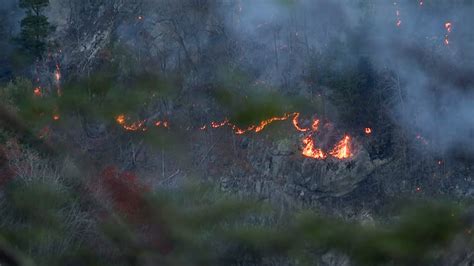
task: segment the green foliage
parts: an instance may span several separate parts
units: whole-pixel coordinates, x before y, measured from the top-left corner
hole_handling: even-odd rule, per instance
[[[50,33],[54,32],[54,27],[52,27],[48,21],[47,17],[42,14],[43,9],[49,5],[49,0],[20,0],[20,7],[26,9],[26,17],[21,20],[21,31],[20,35],[17,39],[23,50],[31,56],[35,58],[40,58],[46,50],[47,46],[47,39]]]
[[[348,256],[359,265],[384,265],[389,262],[398,265],[421,265],[431,263],[452,240],[470,226],[464,223],[460,209],[455,205],[440,203],[426,203],[409,208],[396,219],[387,224],[364,225],[321,216],[309,211],[300,214],[288,213],[285,221],[280,220],[281,226],[268,226],[266,221],[278,216],[271,208],[265,208],[256,202],[240,200],[221,195],[213,187],[192,186],[181,189],[166,190],[129,195],[125,198],[131,203],[136,196],[144,198],[135,209],[140,211],[129,214],[107,207],[106,201],[95,201],[91,194],[79,195],[74,187],[55,186],[39,182],[30,183],[16,182],[8,186],[2,204],[2,218],[10,222],[0,225],[1,247],[8,247],[23,260],[27,261],[30,256],[43,265],[61,265],[72,262],[96,265],[120,261],[119,265],[146,265],[150,263],[164,265],[216,265],[225,258],[226,263],[238,264],[240,259],[250,256],[260,262],[275,255],[287,257],[291,261],[303,261],[311,257],[315,252],[327,250],[337,251]],[[93,219],[101,239],[85,239],[86,235],[76,235],[73,230],[80,230],[74,221],[84,219],[77,209],[77,200],[83,201],[89,197],[94,203],[93,207],[107,211]],[[239,252],[234,262],[228,260],[237,254],[233,252]],[[96,244],[101,245],[100,249],[94,248]]]

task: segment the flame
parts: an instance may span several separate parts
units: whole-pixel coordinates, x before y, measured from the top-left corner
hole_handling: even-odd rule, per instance
[[[300,116],[300,113],[294,112],[270,118],[262,121],[256,125],[251,125],[246,128],[240,128],[230,122],[227,118],[219,122],[212,121],[209,125],[204,125],[198,128],[201,130],[205,130],[208,128],[213,128],[215,129],[227,126],[231,128],[235,134],[242,135],[251,132],[259,133],[272,123],[278,121],[285,121],[292,117],[292,122],[293,126],[297,131],[306,133],[302,140],[303,146],[302,155],[306,157],[321,160],[326,159],[329,155],[322,149],[316,147],[313,137],[314,133],[319,130],[320,123],[320,119],[313,119],[311,127],[307,128],[301,127],[298,120]],[[328,154],[338,159],[346,159],[353,156],[351,149],[351,139],[347,134]],[[126,115],[120,113],[115,119],[118,124],[127,131],[147,131],[146,122],[148,120],[141,120],[128,124]],[[169,121],[157,121],[153,124],[157,127],[162,127],[169,128]],[[372,129],[366,128],[366,133],[370,134]]]
[[[447,32],[445,36],[444,41],[445,45],[449,45],[450,41],[449,40],[449,34],[451,33],[452,29],[452,23],[448,21],[449,22],[446,22],[444,26]]]
[[[255,128],[255,132],[257,133],[261,131],[268,125],[276,121],[283,121],[288,119],[291,115],[292,114],[285,114],[284,116],[280,117],[275,117],[262,121],[258,126],[254,127]],[[251,130],[249,127],[248,131],[253,130],[253,128]]]
[[[126,120],[126,116],[123,114],[121,114],[116,117],[116,122],[126,130],[129,131],[146,131],[147,129],[145,125],[146,120],[141,120],[136,122],[130,123],[132,124],[127,124]]]
[[[450,32],[451,34],[452,28],[452,23],[450,22],[446,22],[445,24],[445,28],[449,34]]]
[[[168,121],[159,121],[155,122],[155,126],[157,127],[160,127],[169,128],[169,124]]]
[[[229,125],[229,123],[228,119],[223,120],[225,121],[219,122],[211,122],[211,127],[214,128],[219,128],[224,126]]]
[[[56,81],[59,82],[61,78],[61,75],[59,66],[57,63],[56,67],[55,74],[54,73]]]
[[[306,128],[301,128],[299,125],[298,118],[299,120],[300,113],[296,113],[293,118],[292,121],[293,124],[296,130],[302,132],[306,132],[310,129]]]
[[[351,157],[352,156],[351,149],[351,139],[347,134],[335,147],[331,152],[330,150],[330,155],[331,155],[336,158],[341,159],[346,159]]]
[[[312,126],[312,130],[315,131],[317,131],[319,128],[320,120],[318,119],[314,119],[316,120],[313,120]]]
[[[258,133],[264,130],[266,127],[274,122],[279,121],[284,121],[288,119],[293,116],[293,123],[295,123],[295,119],[297,120],[297,115],[298,117],[299,113],[292,113],[288,114],[284,114],[283,116],[272,117],[268,119],[262,121],[257,125],[251,125],[246,128],[241,128],[236,125],[231,123],[227,118],[220,122],[216,122],[214,121],[209,124],[213,128],[218,128],[226,126],[228,126],[232,128],[235,134],[240,135],[254,131],[252,132]],[[206,129],[206,124],[199,128],[202,130]]]
[[[33,91],[34,95],[38,97],[41,97],[42,96],[42,92],[40,87],[36,87]]]
[[[319,159],[319,160],[327,158],[327,155],[321,150],[323,149],[316,148],[315,145],[314,141],[311,136],[307,136],[307,137],[303,139],[304,149],[303,147],[302,155],[306,157],[317,159]]]
[[[372,129],[370,127],[366,127],[364,131],[366,132],[364,133],[368,135],[372,133]]]
[[[402,22],[402,21],[400,17],[400,10],[398,9],[397,2],[394,2],[394,4],[396,7],[396,26],[399,27],[401,26]]]
[[[54,114],[52,118],[53,118],[54,121],[56,121],[60,120],[60,118],[59,114]]]
[[[116,117],[116,122],[120,125],[126,124],[125,123],[125,115],[121,114]]]
[[[61,73],[59,64],[57,62],[56,67],[56,69],[54,74],[56,82],[57,88],[57,92],[58,96],[62,96],[62,92],[60,84],[61,77]]]

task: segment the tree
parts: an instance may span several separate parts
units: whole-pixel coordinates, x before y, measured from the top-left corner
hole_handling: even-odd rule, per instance
[[[47,44],[47,36],[54,31],[54,27],[49,24],[47,17],[43,13],[44,9],[49,5],[49,0],[20,0],[19,6],[26,10],[26,17],[21,20],[21,32],[18,40],[22,48],[31,56],[35,58],[40,58],[46,50]]]

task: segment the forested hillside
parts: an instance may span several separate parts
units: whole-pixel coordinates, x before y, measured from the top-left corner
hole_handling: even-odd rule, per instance
[[[468,0],[44,0],[3,0],[0,12],[0,265],[471,265],[474,261],[471,232],[473,226],[474,168],[474,1]]]

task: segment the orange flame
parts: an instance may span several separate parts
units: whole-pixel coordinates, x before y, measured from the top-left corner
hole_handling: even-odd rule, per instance
[[[306,157],[317,159],[322,160],[320,159],[324,159],[328,156],[321,150],[323,149],[316,148],[315,145],[314,140],[310,137],[312,136],[307,136],[307,137],[303,139],[303,144],[305,145],[302,152],[302,155]]]
[[[341,159],[346,159],[351,157],[352,156],[351,149],[351,139],[347,134],[335,147],[331,152],[330,150],[330,155],[331,155],[336,158]]]
[[[370,127],[366,127],[368,128],[364,128],[366,129],[364,130],[367,135],[371,134],[372,133],[372,129]]]
[[[312,126],[312,130],[315,131],[317,131],[319,128],[320,120],[318,119],[314,119],[316,120],[313,120]]]
[[[276,121],[283,121],[288,119],[291,115],[292,114],[285,114],[284,116],[280,117],[275,117],[262,121],[259,125],[255,127],[255,132],[257,133],[261,131],[268,125]],[[251,130],[254,128],[250,129],[250,128],[247,130]]]
[[[209,124],[209,128],[218,128],[226,126],[230,127],[234,132],[235,134],[240,135],[252,132],[258,133],[265,129],[267,126],[276,121],[285,121],[292,117],[292,122],[295,129],[300,132],[308,132],[302,139],[303,146],[302,155],[306,157],[321,160],[325,159],[329,156],[323,149],[315,147],[315,142],[312,135],[319,130],[320,120],[318,119],[314,119],[310,128],[304,128],[300,126],[298,119],[301,114],[296,112],[286,114],[261,121],[258,125],[252,125],[245,128],[240,128],[230,122],[227,118],[220,122],[212,122]],[[352,157],[353,155],[350,136],[346,135],[328,154],[338,159],[346,159]],[[115,119],[118,124],[127,131],[147,131],[146,122],[148,120],[142,120],[131,123],[127,123],[127,118],[124,114],[120,114]],[[157,127],[162,127],[169,128],[169,121],[157,121],[153,124]],[[369,128],[365,128],[365,132],[369,134],[373,131]],[[204,130],[208,128],[208,125],[203,125],[199,130]]]
[[[130,123],[132,124],[127,124],[125,115],[121,114],[116,117],[116,122],[124,128],[125,130],[130,131],[146,131],[147,129],[145,125],[146,120],[141,120],[136,122]]]
[[[52,117],[54,121],[56,121],[60,120],[60,116],[58,114],[54,114],[56,115],[52,115],[54,116]]]
[[[42,96],[42,92],[40,87],[36,87],[33,92],[35,96],[40,97]]]
[[[299,126],[299,122],[298,121],[300,114],[301,113],[295,113],[294,118],[293,116],[292,122],[296,130],[301,132],[305,132],[309,130],[308,128],[303,128]]]

